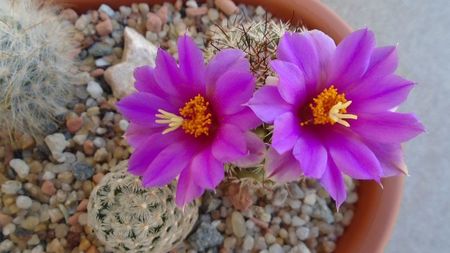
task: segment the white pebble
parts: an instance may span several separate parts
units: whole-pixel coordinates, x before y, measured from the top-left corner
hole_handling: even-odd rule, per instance
[[[298,239],[302,240],[302,241],[307,239],[309,235],[310,231],[308,227],[300,227],[296,230],[296,234],[298,238]]]
[[[22,187],[22,183],[18,181],[11,180],[4,182],[1,186],[1,191],[6,194],[16,194]]]
[[[32,205],[32,199],[27,196],[18,196],[16,199],[16,205],[18,208],[25,209],[29,209]]]
[[[269,245],[270,245],[276,242],[276,239],[274,235],[270,233],[266,233],[264,237],[265,238],[265,242]]]
[[[32,249],[31,253],[43,253],[44,251],[43,247],[42,245],[38,245]]]
[[[6,225],[3,228],[2,232],[4,236],[7,236],[15,232],[16,228],[16,225],[14,223],[10,223]]]
[[[93,141],[93,143],[97,148],[101,148],[106,146],[106,141],[104,139],[100,137],[96,137]]]
[[[65,157],[62,153],[69,143],[65,140],[65,136],[63,134],[59,133],[54,133],[56,134],[46,136],[45,138],[45,142],[50,150],[54,159],[55,159],[59,162],[64,162],[66,158]]]
[[[104,4],[103,4],[99,7],[98,11],[104,12],[106,14],[110,17],[113,17],[115,14],[114,10],[108,5]]]
[[[80,145],[84,145],[83,144],[86,140],[88,135],[86,134],[78,134],[76,135],[72,138],[76,144]]]
[[[292,219],[292,223],[291,221],[292,226],[299,227],[297,226],[302,226],[306,224],[306,221],[296,216],[295,215]]]
[[[304,200],[304,203],[308,205],[313,206],[315,204],[317,197],[316,199],[316,194],[314,193],[310,193],[308,194],[307,194]]]
[[[129,123],[127,120],[123,119],[119,121],[119,126],[122,131],[126,131],[128,129]]]
[[[186,3],[186,6],[189,7],[194,8],[198,8],[198,5],[196,1],[192,0],[188,0]]]
[[[55,178],[55,173],[54,173],[50,171],[45,171],[42,177],[43,180],[51,180]]]
[[[4,240],[4,241],[0,243],[0,252],[9,252],[14,245],[12,241],[8,239]]]
[[[208,11],[208,16],[211,21],[214,21],[218,19],[219,17],[219,13],[217,9],[211,8]]]
[[[18,175],[21,178],[25,178],[29,173],[30,169],[29,167],[23,160],[19,159],[12,159],[9,164]]]
[[[284,253],[284,251],[282,247],[278,244],[275,244],[271,245],[269,249],[269,253]]]
[[[266,11],[260,6],[258,6],[255,10],[255,12],[257,16],[261,16],[265,15]]]
[[[281,188],[276,191],[274,195],[273,204],[275,206],[283,206],[288,196],[288,192],[283,188]]]
[[[244,240],[243,243],[243,249],[249,251],[253,249],[254,245],[254,241],[253,237],[252,237],[248,235],[247,235]]]
[[[297,200],[291,200],[290,202],[289,200],[289,205],[292,209],[296,210],[300,209],[301,205],[301,201]]]
[[[106,67],[111,65],[111,62],[107,59],[103,57],[101,58],[100,58],[96,60],[95,59],[95,63],[96,67]]]
[[[102,97],[103,91],[102,87],[98,83],[94,81],[89,81],[87,87],[87,91],[91,97],[96,98]]]

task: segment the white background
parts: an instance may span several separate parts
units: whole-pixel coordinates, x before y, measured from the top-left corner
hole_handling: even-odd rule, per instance
[[[399,111],[414,111],[425,124],[427,132],[406,145],[406,160],[409,167],[410,176],[406,180],[406,186],[399,218],[392,238],[385,253],[450,253],[450,0],[378,0],[374,1],[364,0],[321,0],[333,9],[355,29],[367,26],[376,32],[378,43],[382,45],[399,43],[400,63],[399,73],[405,77],[418,83],[406,103],[401,107]]]

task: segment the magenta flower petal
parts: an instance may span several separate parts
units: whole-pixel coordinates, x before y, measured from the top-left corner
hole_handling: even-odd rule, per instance
[[[373,33],[367,29],[361,29],[351,34],[347,37],[338,45],[331,61],[332,67],[330,67],[331,72],[330,75],[330,83],[334,84],[339,90],[345,90],[347,86],[358,80],[363,76],[369,65],[370,60],[375,44],[375,38]]]
[[[303,173],[302,168],[301,170],[300,165],[291,152],[287,152],[283,154],[279,154],[277,151],[270,147],[267,153],[265,168],[268,174],[269,178],[274,178],[277,182],[284,183],[294,181],[298,179]]]
[[[133,174],[139,176],[143,176],[147,168],[154,159],[158,156],[161,151],[167,147],[170,143],[167,138],[163,138],[164,136],[159,133],[156,133],[145,137],[142,139],[138,146],[136,146],[136,150],[131,156],[129,162],[129,166],[128,171]]]
[[[239,72],[244,69],[250,69],[249,61],[245,58],[245,54],[241,50],[231,49],[226,49],[217,53],[211,60],[206,68],[206,76],[207,90],[207,94],[212,96],[213,93],[216,87],[217,80],[225,73],[229,71]]]
[[[294,156],[300,164],[304,172],[304,175],[311,178],[321,178],[327,166],[328,153],[325,147],[317,137],[312,135],[306,131],[301,131],[301,135],[296,142],[292,152]]]
[[[408,174],[408,170],[404,161],[403,154],[403,150],[400,144],[396,143],[390,144],[382,144],[374,142],[365,141],[368,147],[372,150],[379,160],[383,171],[383,177],[388,177]]]
[[[365,82],[354,89],[347,92],[348,97],[353,99],[355,102],[352,107],[352,111],[357,112],[377,112],[389,110],[396,107],[406,100],[410,92],[414,86],[414,83],[408,80],[402,78],[396,75],[389,75],[375,83],[369,82]]]
[[[256,91],[254,95],[250,100],[248,104],[249,106],[260,119],[267,123],[271,123],[280,115],[293,109],[292,105],[285,102],[280,95],[277,87],[273,86],[265,86]]]
[[[164,93],[163,93],[159,86],[154,77],[154,70],[152,67],[148,66],[141,66],[143,67],[136,68],[134,72],[135,83],[135,87],[138,91],[150,93],[159,96],[166,94]]]
[[[158,49],[156,60],[156,66],[154,70],[154,79],[158,82],[159,86],[164,92],[173,96],[177,96],[185,90],[186,82],[182,76],[174,58],[168,53],[164,50]]]
[[[142,145],[142,143],[146,142],[148,138],[153,138],[153,134],[160,134],[163,129],[159,127],[151,127],[134,123],[130,123],[126,133],[125,136],[127,140],[128,144],[135,148]]]
[[[320,183],[335,201],[336,203],[337,209],[339,209],[340,205],[346,200],[347,194],[345,187],[344,179],[342,174],[336,165],[330,160],[328,167],[325,171],[321,179],[320,178]]]
[[[336,49],[336,45],[333,39],[322,32],[318,30],[313,30],[308,33],[311,37],[311,38],[314,42],[315,47],[318,53],[318,57],[320,65],[319,74],[320,75],[326,74],[326,71],[328,68],[329,63]],[[327,79],[321,79],[320,80],[324,81]]]
[[[282,154],[289,150],[292,150],[297,141],[300,136],[300,130],[299,119],[290,112],[287,112],[276,118],[274,125],[274,130],[272,140],[272,146],[278,153]]]
[[[212,146],[212,153],[216,159],[227,162],[231,162],[240,158],[244,157],[247,153],[246,145],[245,136],[244,132],[234,125],[223,125],[218,131],[217,136]]]
[[[137,92],[139,93],[134,93],[124,98],[119,102],[117,104],[118,109],[125,117],[125,118],[134,123],[146,126],[153,127],[158,127],[161,126],[155,123],[155,115],[159,108],[164,108],[169,111],[177,111],[174,107],[166,101],[161,98],[149,93],[141,92]]]
[[[286,33],[280,40],[277,50],[277,58],[283,61],[290,62],[296,65],[303,71],[305,78],[309,82],[307,88],[314,88],[313,85],[317,84],[318,79],[320,75],[320,62],[318,52],[315,44],[316,40],[311,37],[308,33]]]
[[[353,131],[370,140],[382,143],[399,143],[407,141],[415,137],[424,131],[424,127],[413,114],[393,112],[385,111],[387,112],[371,113],[360,113],[358,120],[353,123],[351,127]]]
[[[246,145],[248,150],[248,154],[245,156],[237,160],[233,161],[233,164],[239,167],[244,168],[252,167],[257,165],[264,159],[266,150],[264,142],[260,139],[260,137],[255,134],[251,132],[247,132],[245,137],[246,139]]]
[[[298,67],[294,64],[288,62],[284,62],[279,60],[275,60],[270,63],[273,70],[277,73],[279,78],[278,89],[281,96],[285,101],[291,104],[298,104],[303,103],[306,95],[305,92],[305,81],[302,73]]]
[[[147,187],[163,186],[170,183],[180,172],[188,166],[190,159],[192,155],[192,151],[188,150],[186,146],[182,143],[174,143],[161,150],[159,154],[155,157],[147,168],[144,174],[143,179],[143,185]]]
[[[199,186],[195,183],[199,175],[194,174],[190,167],[188,167],[181,172],[178,182],[176,195],[175,199],[175,203],[179,206],[183,206],[186,204],[191,202],[202,195],[205,190]]]
[[[254,129],[262,123],[261,121],[254,113],[249,107],[245,107],[244,109],[232,115],[228,115],[228,117],[223,120],[224,125],[225,124],[233,124],[237,122],[239,122],[238,126],[237,124],[236,126],[241,128],[244,132],[245,131],[249,129]]]
[[[217,106],[216,111],[222,115],[231,115],[236,113],[242,110],[244,104],[248,102],[251,97],[253,93],[254,87],[254,78],[252,74],[248,72],[230,72],[232,71],[224,73],[217,81],[217,85],[214,92],[213,99],[216,103]]]
[[[197,176],[195,183],[199,186],[203,188],[209,189],[213,189],[221,182],[224,177],[224,167],[223,163],[216,159],[212,154],[210,150],[206,149],[195,156],[192,160],[190,167],[190,171],[195,175],[203,175],[198,177]]]
[[[387,46],[385,47],[375,48],[370,59],[369,65],[363,77],[364,81],[368,81],[369,80],[374,81],[378,80],[395,72],[398,65],[398,60],[396,48],[395,46]]]
[[[340,134],[335,134],[332,136],[327,137],[328,147],[330,155],[336,165],[341,171],[355,179],[372,179],[379,182],[382,174],[380,163],[374,153],[362,142],[351,136],[343,136]]]
[[[203,93],[205,90],[205,66],[202,52],[196,45],[194,41],[187,35],[179,37],[178,42],[178,51],[180,67],[180,72],[183,74],[190,86],[194,86],[193,87],[195,91]]]

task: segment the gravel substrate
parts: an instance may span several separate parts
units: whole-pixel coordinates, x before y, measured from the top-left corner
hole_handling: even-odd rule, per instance
[[[116,12],[106,5],[80,16],[71,9],[66,9],[60,13],[78,29],[74,39],[81,44],[79,53],[81,76],[85,80],[84,85],[75,86],[77,99],[69,104],[67,113],[59,117],[65,120],[56,133],[46,136],[43,142],[36,143],[29,135],[23,135],[15,146],[6,145],[7,134],[0,132],[0,252],[51,253],[74,252],[104,252],[109,251],[97,239],[87,223],[86,206],[92,189],[112,167],[129,157],[131,151],[126,142],[122,137],[129,123],[115,110],[115,103],[119,98],[105,79],[105,70],[120,63],[124,49],[124,28],[128,26],[136,30],[157,47],[162,47],[177,56],[176,38],[186,32],[204,49],[209,37],[207,31],[216,24],[225,26],[231,20],[236,20],[241,14],[255,20],[264,20],[271,17],[263,8],[229,5],[229,1],[209,1],[201,5],[191,0],[186,2],[178,1],[173,5],[168,3],[161,5],[134,4],[130,7],[123,6]],[[335,242],[350,222],[353,215],[353,208],[357,198],[353,181],[346,180],[349,198],[336,213],[334,204],[317,183],[308,180],[278,187],[274,190],[239,187],[233,183],[225,183],[214,193],[208,193],[204,196],[198,224],[185,242],[175,252],[300,252],[332,252],[336,246]],[[246,211],[238,211],[250,206]]]

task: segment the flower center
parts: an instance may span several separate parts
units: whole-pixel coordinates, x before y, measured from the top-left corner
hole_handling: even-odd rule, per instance
[[[351,114],[347,114],[347,109],[352,102],[347,100],[344,93],[338,93],[338,90],[332,85],[328,88],[323,90],[317,97],[313,99],[313,102],[309,104],[309,108],[311,109],[312,119],[299,123],[303,126],[307,125],[312,122],[315,125],[333,124],[338,123],[347,127],[351,126],[345,119],[352,119],[356,120],[358,118],[357,115]]]
[[[185,103],[183,107],[179,109],[180,116],[160,109],[157,111],[161,114],[156,114],[156,123],[161,124],[166,124],[169,126],[162,132],[165,134],[175,130],[181,127],[187,133],[193,135],[197,137],[204,135],[208,136],[212,122],[212,115],[210,112],[209,103],[204,97],[199,94]]]

